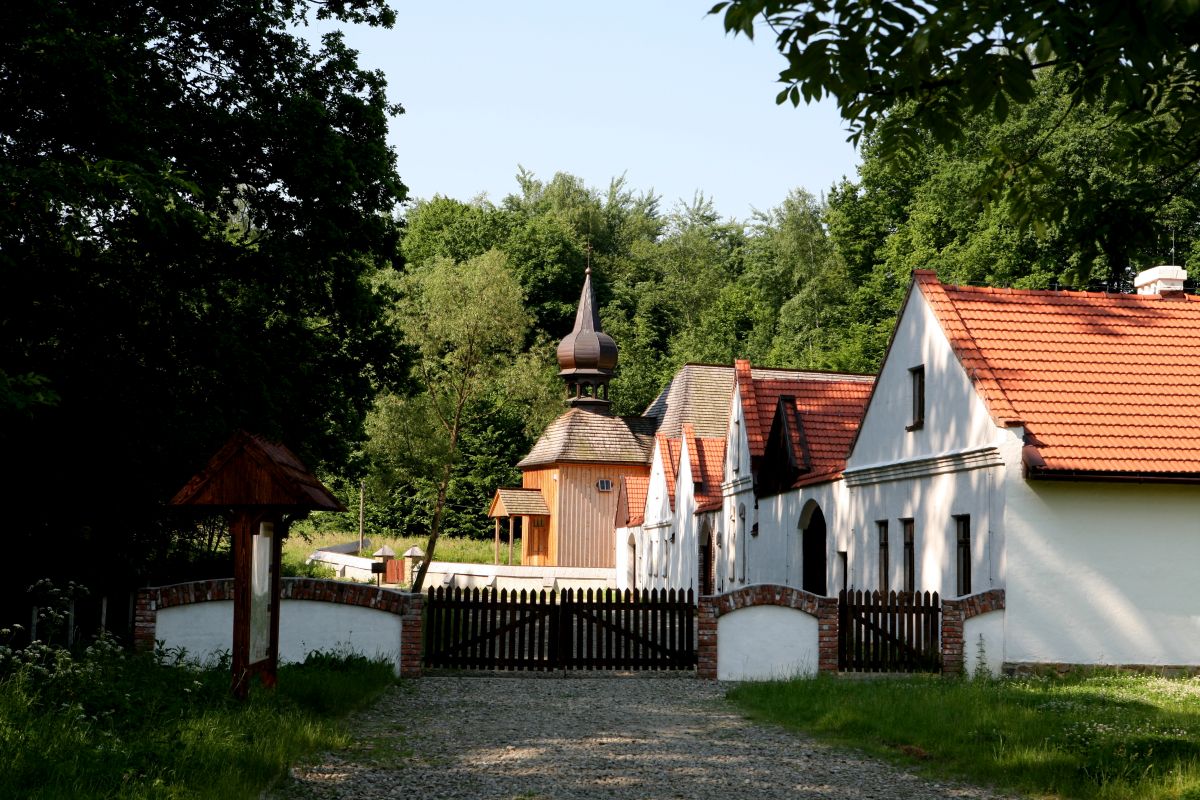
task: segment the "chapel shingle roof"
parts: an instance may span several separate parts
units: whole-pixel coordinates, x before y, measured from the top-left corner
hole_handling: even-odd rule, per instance
[[[585,409],[575,408],[563,413],[546,428],[528,455],[516,465],[522,469],[559,462],[635,464],[645,464],[649,462],[652,450],[655,420],[638,417],[615,417]]]
[[[997,424],[1024,424],[1027,433],[1026,462],[1035,476],[1095,475],[1200,478],[1200,297],[1192,295],[1138,295],[947,286],[940,283],[932,271],[916,270],[913,282],[929,302],[958,357],[986,403]]]

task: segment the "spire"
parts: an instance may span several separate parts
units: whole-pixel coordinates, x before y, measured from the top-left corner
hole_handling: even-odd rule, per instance
[[[590,255],[573,330],[560,343],[557,350],[557,358],[560,368],[559,376],[566,382],[570,393],[569,403],[573,406],[590,408],[606,412],[610,403],[608,396],[608,383],[613,376],[617,362],[618,350],[615,341],[602,331],[591,279]]]

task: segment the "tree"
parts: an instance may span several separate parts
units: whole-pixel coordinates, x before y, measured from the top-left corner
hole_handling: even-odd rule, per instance
[[[387,100],[383,75],[363,70],[337,33],[312,46],[295,33],[311,6],[291,0],[96,4],[33,1],[0,9],[0,269],[6,289],[0,293],[0,446],[13,469],[7,489],[21,500],[7,518],[10,544],[42,552],[49,537],[60,550],[88,555],[67,560],[75,570],[141,573],[176,549],[178,525],[164,513],[164,503],[236,427],[283,439],[315,469],[343,461],[363,435],[363,420],[376,390],[404,379],[404,352],[382,314],[389,300],[369,278],[395,264],[399,231],[393,212],[406,193],[385,138],[389,118],[401,110]],[[320,4],[316,16],[389,25],[395,16],[380,0]]]
[[[1119,116],[1126,127],[1122,148],[1132,160],[1162,171],[1162,192],[1170,197],[1184,190],[1195,179],[1200,158],[1200,103],[1196,103],[1200,74],[1200,5],[1174,2],[1131,3],[1119,0],[960,3],[943,0],[731,0],[717,3],[709,13],[723,14],[724,29],[753,38],[755,21],[761,17],[776,35],[776,46],[788,62],[778,78],[784,86],[776,101],[796,104],[833,96],[856,144],[870,136],[885,158],[915,159],[927,133],[940,146],[960,141],[975,118],[984,113],[1003,124],[1012,108],[1035,98],[1039,75],[1052,71],[1063,77],[1064,115],[1082,104]],[[1059,220],[1068,210],[1033,191],[1050,176],[1041,162],[1042,142],[1036,138],[989,155],[987,191],[1022,196],[1024,219]]]
[[[429,536],[424,561],[413,582],[413,591],[420,591],[429,564],[435,557],[437,541],[442,531],[448,493],[460,451],[460,439],[473,418],[471,406],[484,399],[499,386],[507,369],[524,371],[525,363],[516,366],[530,321],[521,290],[502,253],[494,250],[460,264],[442,257],[414,269],[400,281],[401,298],[396,313],[398,323],[415,352],[413,372],[421,391],[410,399],[384,395],[380,400],[379,418],[370,446],[377,458],[396,465],[398,472],[416,472],[433,480],[434,494],[429,512]],[[513,396],[500,391],[497,401],[501,406]]]

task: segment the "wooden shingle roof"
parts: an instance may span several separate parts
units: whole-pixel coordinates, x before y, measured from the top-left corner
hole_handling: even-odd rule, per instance
[[[571,463],[649,464],[652,452],[655,420],[641,417],[615,417],[581,408],[573,408],[562,414],[546,428],[530,452],[517,466],[522,469],[557,463]]]
[[[345,506],[326,489],[295,455],[284,445],[244,431],[237,431],[209,461],[169,502],[176,506],[242,507],[268,507],[284,509],[346,511]]]
[[[550,516],[550,511],[540,490],[523,488],[506,488],[498,488],[490,506],[488,514],[489,517],[536,516]]]
[[[684,364],[661,393],[643,412],[643,416],[656,419],[656,432],[675,438],[682,436],[682,427],[686,422],[694,427],[697,437],[724,437],[727,432],[734,380],[734,370],[729,366],[698,364]]]

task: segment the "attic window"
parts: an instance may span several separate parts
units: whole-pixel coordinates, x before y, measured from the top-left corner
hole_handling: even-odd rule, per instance
[[[597,489],[601,492],[610,492],[613,488],[613,482],[609,479],[601,479],[597,481]]]
[[[923,428],[925,415],[925,370],[924,365],[920,365],[910,368],[912,413],[911,422],[906,428],[907,432]]]

